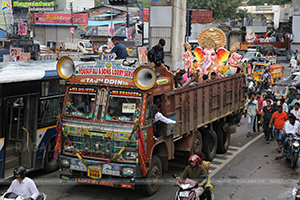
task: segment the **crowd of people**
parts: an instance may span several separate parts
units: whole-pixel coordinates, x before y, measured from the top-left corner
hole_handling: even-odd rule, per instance
[[[286,144],[287,146],[288,134],[300,134],[300,128],[299,124],[300,116],[300,94],[294,86],[290,86],[287,98],[282,98],[278,101],[273,95],[271,90],[267,90],[267,94],[266,94],[261,97],[261,93],[259,91],[257,94],[253,93],[245,105],[245,117],[247,117],[247,133],[246,138],[253,135],[257,133],[256,131],[260,132],[260,127],[262,127],[265,135],[265,140],[266,144],[275,139],[277,140],[277,145],[276,150],[280,152]]]

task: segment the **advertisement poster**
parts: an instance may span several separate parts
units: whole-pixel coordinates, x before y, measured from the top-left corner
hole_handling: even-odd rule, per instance
[[[4,54],[3,57],[3,62],[11,62],[12,60],[11,55],[9,54]]]
[[[30,61],[31,54],[29,53],[21,53],[20,60],[21,61]]]
[[[147,51],[147,47],[138,47],[138,52],[139,62],[142,63],[148,63]]]
[[[58,13],[34,13],[34,23],[37,24],[41,23],[44,24],[53,24],[51,25],[60,24],[72,24],[71,20],[70,20],[72,16],[70,15],[72,14]],[[83,25],[87,26],[88,24],[88,15],[87,13],[84,13],[80,14],[73,14],[74,16],[73,24],[83,26]]]
[[[131,28],[126,28],[126,38],[128,39],[132,39],[131,30]]]
[[[73,34],[74,34],[74,27],[70,27],[70,33]]]
[[[20,57],[22,52],[22,48],[10,48],[10,54],[12,58],[13,61],[15,62],[20,60]]]
[[[27,34],[27,28],[26,23],[19,23],[18,26],[18,35],[22,35],[23,36]]]

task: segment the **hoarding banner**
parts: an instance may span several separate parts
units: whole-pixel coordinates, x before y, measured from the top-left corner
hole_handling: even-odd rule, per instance
[[[70,20],[71,18],[71,14],[52,13],[34,13],[34,21],[35,23],[50,24],[66,24],[70,25],[72,24]],[[84,13],[80,14],[73,14],[74,16],[73,24],[78,25],[83,25],[87,26],[88,22],[88,15],[87,13]]]
[[[144,9],[144,22],[149,22],[149,9]],[[140,9],[139,16],[139,20],[141,23],[142,19],[142,12]]]
[[[23,36],[27,34],[27,27],[26,23],[19,23],[18,26],[18,35],[22,35]]]
[[[211,23],[212,21],[212,10],[192,10],[192,23],[198,23],[202,24]]]

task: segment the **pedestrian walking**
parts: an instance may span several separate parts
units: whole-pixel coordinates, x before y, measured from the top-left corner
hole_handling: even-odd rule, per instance
[[[287,115],[284,111],[283,113],[282,107],[280,104],[278,107],[278,111],[274,112],[274,115],[273,113],[272,118],[269,124],[269,128],[271,128],[273,121],[274,123],[275,130],[274,131],[278,145],[279,146],[275,149],[278,150],[280,153],[281,147],[281,142],[283,129],[285,121],[288,119]]]
[[[290,112],[295,116],[297,121],[299,121],[300,117],[300,113],[299,106],[300,105],[297,101],[294,106],[296,106],[293,108],[295,109]]]
[[[288,113],[288,107],[286,102],[285,104],[285,98],[281,98],[281,100],[276,104],[281,105],[282,105],[283,111],[287,113]]]
[[[261,94],[262,93],[258,92],[255,98],[256,101],[257,99],[258,105],[258,110],[256,112],[256,116],[254,120],[253,127],[253,133],[255,136],[256,132],[256,125],[257,127],[257,131],[260,132],[260,129],[259,129],[261,125],[259,122],[260,122],[261,115],[263,108],[263,101],[264,101],[262,97],[261,98]]]
[[[248,132],[246,137],[248,138],[248,137],[252,135],[251,132],[253,129],[254,120],[256,115],[256,111],[258,110],[258,103],[256,99],[255,101],[255,94],[253,94],[255,93],[251,94],[251,97],[246,104],[245,117],[247,116],[247,121],[248,123],[247,128]]]
[[[273,100],[273,104],[271,105],[274,111],[274,112],[278,111],[278,100],[276,98]]]
[[[267,106],[263,107],[262,115],[261,116],[260,121],[263,122],[263,128],[265,136],[265,141],[268,145],[270,140],[272,132],[272,127],[269,127],[270,122],[272,118],[273,112],[274,114],[273,107],[271,105],[271,101],[269,100],[267,100]]]

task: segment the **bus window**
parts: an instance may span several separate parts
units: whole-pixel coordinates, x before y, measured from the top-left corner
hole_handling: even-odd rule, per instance
[[[28,40],[27,43],[27,45],[34,45],[32,40]]]
[[[56,116],[61,112],[59,104],[59,96],[58,98],[46,99],[41,99],[39,114],[38,123],[38,128],[44,128],[50,126],[51,126],[56,123],[57,119]]]
[[[55,79],[57,80],[51,80],[43,81],[41,84],[41,96],[43,97],[47,96],[56,95],[62,93],[58,90],[60,90],[59,85],[59,80]]]
[[[20,45],[21,46],[25,46],[26,45],[26,41],[22,40],[19,41]]]
[[[29,46],[28,49],[27,53],[28,51],[28,53],[32,53],[32,46]]]
[[[12,43],[13,46],[17,46],[17,41],[15,40],[13,40]]]

